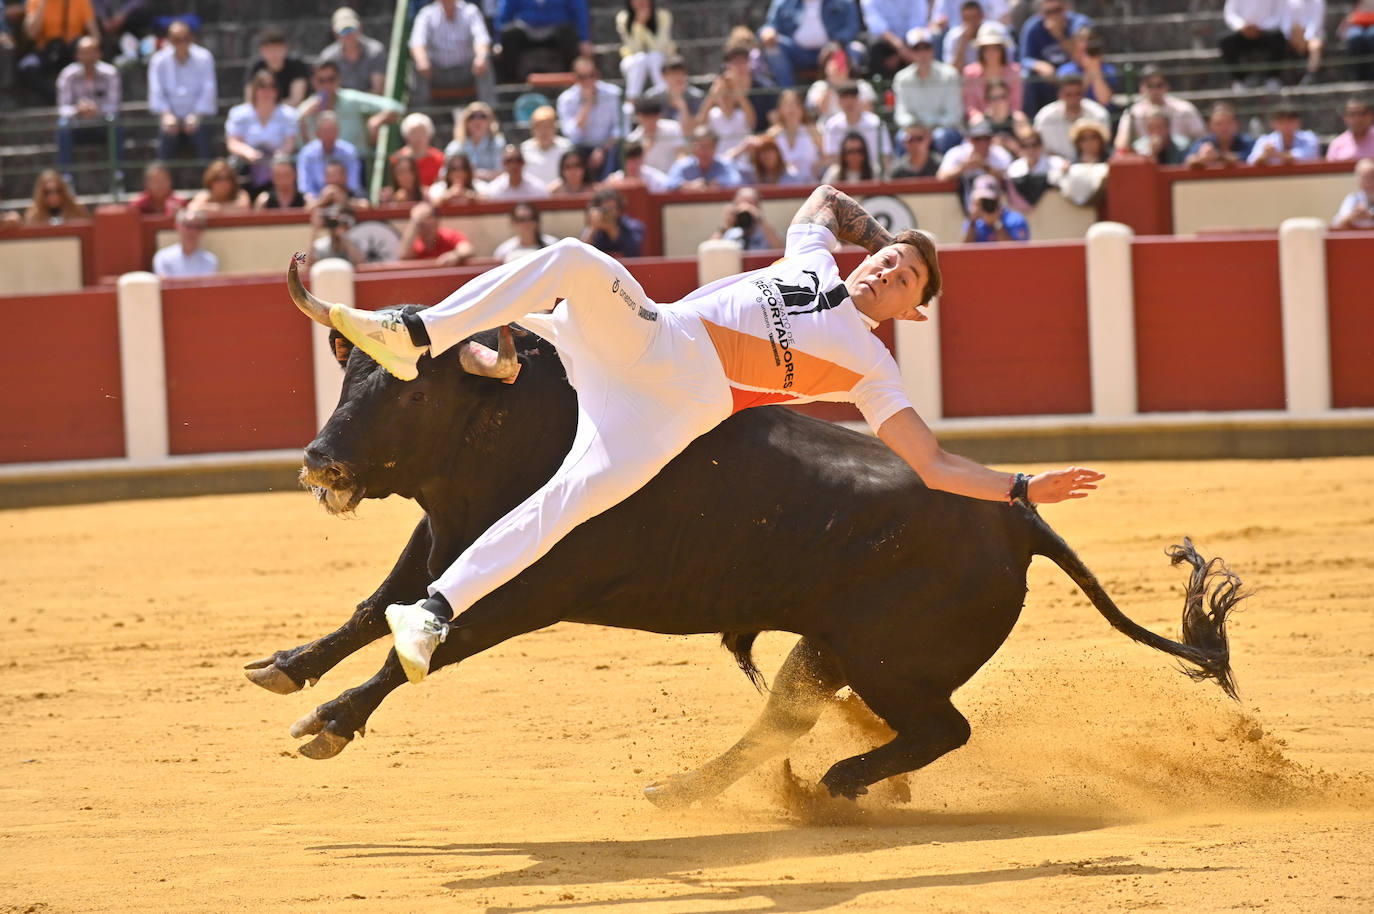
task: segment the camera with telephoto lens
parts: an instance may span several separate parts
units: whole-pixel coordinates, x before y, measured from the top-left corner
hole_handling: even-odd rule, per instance
[[[997,212],[999,207],[997,199],[983,198],[978,201],[982,211],[988,214],[992,214]]]
[[[754,226],[754,216],[752,212],[748,210],[742,209],[736,212],[734,219],[734,226],[746,233],[750,232]]]
[[[353,215],[347,209],[335,207],[328,207],[321,213],[321,225],[331,231],[341,227],[346,230],[352,228],[356,221]]]

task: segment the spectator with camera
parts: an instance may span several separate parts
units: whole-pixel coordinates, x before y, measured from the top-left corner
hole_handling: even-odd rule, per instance
[[[1004,206],[1000,182],[994,176],[984,174],[975,179],[970,195],[971,204],[969,216],[965,223],[963,241],[969,243],[1024,241],[1029,240],[1029,227],[1024,217],[1019,212]]]
[[[1083,75],[1086,98],[1106,107],[1110,107],[1120,89],[1119,73],[1114,65],[1104,60],[1105,44],[1101,36],[1092,27],[1083,27],[1076,32],[1071,41],[1071,59],[1057,69],[1056,78],[1068,74]],[[1148,79],[1147,71],[1158,73],[1158,68],[1151,64],[1142,69],[1142,79]]]
[[[606,253],[617,258],[640,257],[646,229],[642,222],[624,213],[624,201],[619,192],[613,189],[601,189],[593,195],[586,209],[586,225],[581,234],[581,240]]]
[[[1332,222],[1332,228],[1337,230],[1374,229],[1374,158],[1362,158],[1355,166],[1356,189],[1345,198]]]
[[[379,40],[363,34],[361,19],[351,7],[344,6],[335,10],[331,18],[331,28],[336,40],[319,53],[319,63],[330,62],[339,69],[339,87],[380,96],[384,89],[387,54],[385,45]]]
[[[1346,101],[1343,113],[1343,120],[1347,129],[1332,140],[1328,148],[1326,157],[1327,161],[1341,161],[1374,158],[1374,116],[1374,112],[1368,102],[1360,98],[1352,97]]]
[[[153,257],[153,272],[161,278],[206,276],[216,274],[219,269],[218,257],[201,246],[207,222],[203,212],[187,207],[177,211],[175,217],[178,239],[177,243],[158,250]]]
[[[724,209],[722,223],[712,235],[712,239],[732,241],[740,244],[744,250],[780,250],[785,246],[782,237],[763,215],[760,194],[754,187],[738,188],[732,200]]]
[[[99,42],[88,35],[77,40],[75,61],[63,69],[57,80],[58,121],[56,138],[59,167],[69,182],[75,144],[112,145],[117,169],[123,152],[123,131],[119,121],[121,94],[120,75],[114,66],[101,60]]]
[[[472,245],[461,232],[441,225],[435,207],[426,201],[413,206],[400,245],[400,258],[408,261],[431,260],[440,266],[454,266],[466,262],[473,254]]]
[[[1286,165],[1301,162],[1319,161],[1320,157],[1320,142],[1314,131],[1302,129],[1300,112],[1290,104],[1285,102],[1274,109],[1270,118],[1271,132],[1263,135],[1257,139],[1247,161],[1251,164],[1274,165]]]
[[[1208,119],[1209,132],[1193,143],[1183,164],[1195,168],[1233,166],[1245,163],[1253,147],[1254,139],[1240,132],[1238,119],[1232,106],[1225,102],[1216,102],[1210,109]]]
[[[158,158],[164,160],[175,159],[184,140],[191,144],[198,159],[209,159],[211,152],[211,133],[205,118],[213,118],[217,112],[217,88],[215,60],[209,51],[194,43],[191,28],[185,21],[177,20],[167,28],[167,45],[152,55],[148,65],[148,111],[159,118]]]
[[[314,210],[311,215],[311,223],[317,233],[309,248],[307,265],[329,258],[342,259],[356,266],[366,261],[366,255],[348,238],[348,232],[356,223],[355,211],[348,205],[335,203]]]

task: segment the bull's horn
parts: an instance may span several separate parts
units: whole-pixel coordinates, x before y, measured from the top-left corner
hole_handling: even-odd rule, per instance
[[[298,262],[304,262],[305,256],[302,252],[293,256],[288,271],[287,284],[290,295],[294,303],[306,316],[328,328],[333,329],[330,314],[331,305],[316,297],[302,285],[298,272]]]
[[[460,352],[460,364],[465,371],[474,375],[499,379],[507,383],[513,383],[519,373],[520,365],[509,326],[501,326],[499,333],[498,351],[494,351],[484,345],[474,341],[468,342]]]

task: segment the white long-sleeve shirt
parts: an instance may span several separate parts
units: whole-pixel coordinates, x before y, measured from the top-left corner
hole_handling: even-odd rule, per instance
[[[1287,0],[1226,0],[1224,11],[1225,22],[1231,31],[1239,31],[1248,24],[1254,25],[1265,31],[1281,31],[1285,29],[1288,19]]]
[[[192,114],[212,117],[217,111],[217,87],[214,57],[209,51],[198,45],[191,45],[186,61],[176,60],[174,47],[166,47],[156,52],[150,59],[148,73],[149,111],[155,114],[170,112],[180,119]]]

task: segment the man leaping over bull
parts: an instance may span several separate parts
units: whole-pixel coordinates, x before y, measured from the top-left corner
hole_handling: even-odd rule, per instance
[[[434,649],[446,638],[452,618],[532,565],[573,528],[631,496],[698,437],[741,409],[763,404],[823,400],[854,402],[877,435],[933,488],[983,500],[1049,503],[1085,496],[1104,475],[1078,466],[1029,476],[999,472],[943,450],[909,402],[893,357],[872,331],[884,319],[920,321],[942,286],[936,251],[929,237],[910,229],[893,237],[850,196],[823,185],[803,204],[788,231],[784,259],[767,268],[717,281],[668,306],[652,302],[624,265],[586,244],[569,238],[477,277],[437,305],[415,313],[375,313],[333,304],[327,318],[337,330],[401,381],[417,378],[420,358],[444,352],[478,331],[516,321],[555,342],[578,398],[578,421],[573,447],[550,480],[487,530],[430,586],[428,600],[385,609],[399,659],[412,683],[425,679]],[[839,241],[861,246],[871,254],[842,280],[832,253]]]

